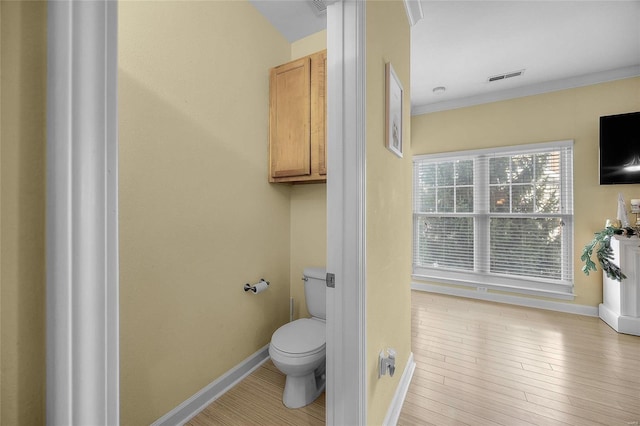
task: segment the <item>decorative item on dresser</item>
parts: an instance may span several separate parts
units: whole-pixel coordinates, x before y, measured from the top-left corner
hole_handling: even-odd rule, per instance
[[[636,217],[635,226],[637,230],[640,228],[640,199],[632,199],[630,200],[631,208],[631,213],[636,215]]]
[[[592,271],[597,271],[596,264],[592,261],[591,257],[595,248],[597,260],[607,277],[616,281],[621,281],[626,278],[625,274],[614,260],[614,254],[611,245],[611,238],[616,235],[630,237],[636,235],[640,235],[640,226],[637,217],[640,212],[640,199],[635,199],[631,200],[631,213],[636,213],[636,222],[634,226],[630,226],[624,199],[621,193],[618,195],[617,208],[617,219],[613,222],[607,218],[604,229],[596,233],[594,239],[584,247],[581,257],[581,259],[585,264],[581,270],[587,275]]]
[[[614,261],[613,251],[611,245],[611,240],[614,235],[620,235],[630,237],[636,234],[636,230],[629,227],[623,228],[611,225],[608,220],[604,229],[596,233],[594,239],[584,247],[581,257],[581,259],[585,264],[581,270],[587,275],[592,271],[597,271],[596,265],[591,258],[594,250],[596,250],[596,257],[600,266],[607,277],[616,281],[621,281],[627,278],[618,265]]]

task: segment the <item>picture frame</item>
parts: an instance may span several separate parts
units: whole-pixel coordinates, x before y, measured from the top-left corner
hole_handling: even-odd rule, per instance
[[[403,87],[390,62],[385,64],[385,84],[386,88],[385,105],[385,147],[402,159],[403,156]]]

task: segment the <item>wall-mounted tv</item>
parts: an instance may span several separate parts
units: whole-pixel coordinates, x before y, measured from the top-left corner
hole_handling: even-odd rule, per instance
[[[635,184],[640,183],[640,112],[630,113],[600,117],[600,185],[619,184]]]

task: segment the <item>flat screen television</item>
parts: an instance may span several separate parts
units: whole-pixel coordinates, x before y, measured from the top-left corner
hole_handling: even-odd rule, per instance
[[[640,183],[640,112],[630,113],[600,117],[600,185],[621,184],[635,184]]]

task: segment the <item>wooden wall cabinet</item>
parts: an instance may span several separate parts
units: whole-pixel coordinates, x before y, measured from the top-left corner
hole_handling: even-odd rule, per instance
[[[270,70],[269,144],[269,181],[294,183],[313,182],[326,182],[326,50],[276,67]]]

